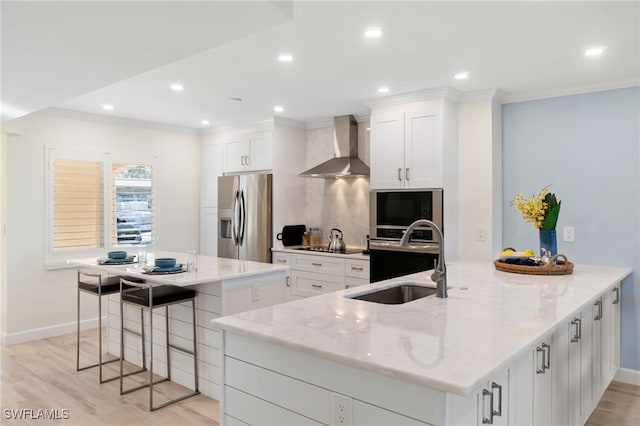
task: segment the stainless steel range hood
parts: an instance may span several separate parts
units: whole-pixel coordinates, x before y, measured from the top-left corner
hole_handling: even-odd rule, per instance
[[[350,177],[360,177],[369,176],[370,170],[368,166],[357,157],[358,151],[358,134],[357,123],[355,119],[352,115],[334,117],[334,141],[335,157],[303,172],[299,176],[304,177],[327,178]]]

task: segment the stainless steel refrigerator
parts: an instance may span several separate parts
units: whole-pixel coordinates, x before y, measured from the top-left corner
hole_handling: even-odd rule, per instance
[[[272,233],[272,174],[248,174],[246,175],[223,176],[218,178],[218,198],[219,220],[218,253],[219,257],[271,263]]]

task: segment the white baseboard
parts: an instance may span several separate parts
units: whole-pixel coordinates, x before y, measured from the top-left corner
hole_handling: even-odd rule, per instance
[[[76,332],[77,326],[75,321],[73,322],[46,327],[34,329],[13,333],[3,333],[1,337],[3,345],[7,345],[27,342]],[[85,330],[99,327],[98,326],[98,317],[90,319],[82,320],[80,322],[80,329]],[[103,316],[103,324],[107,325],[107,317]]]
[[[621,382],[638,386],[640,386],[640,370],[635,370],[623,368],[619,368],[613,380]]]

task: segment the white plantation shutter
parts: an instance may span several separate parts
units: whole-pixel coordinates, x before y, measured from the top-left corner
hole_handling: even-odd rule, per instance
[[[95,161],[67,160],[58,159],[53,161],[53,251],[85,249],[99,248],[103,246],[103,192],[102,163]]]

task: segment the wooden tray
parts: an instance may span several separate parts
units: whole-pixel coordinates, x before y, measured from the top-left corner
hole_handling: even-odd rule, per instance
[[[496,269],[500,271],[523,274],[542,275],[562,275],[571,274],[574,268],[574,264],[568,260],[564,254],[557,254],[551,258],[551,261],[549,265],[533,266],[510,264],[496,260],[493,262]],[[564,260],[559,260],[561,258]]]

